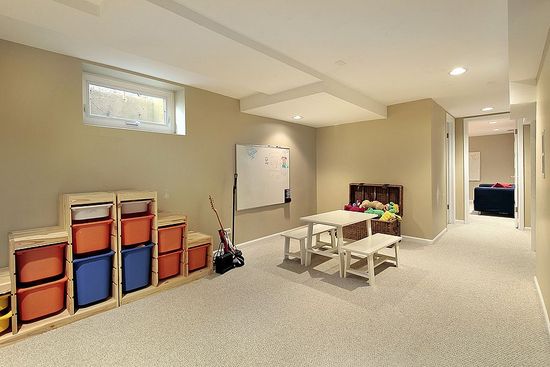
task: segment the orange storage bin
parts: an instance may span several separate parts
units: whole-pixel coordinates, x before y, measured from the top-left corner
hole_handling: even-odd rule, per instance
[[[122,245],[126,246],[149,242],[151,239],[151,223],[155,215],[149,214],[151,215],[129,217],[121,219],[121,227]]]
[[[21,321],[29,321],[53,314],[62,310],[65,306],[67,278],[66,276],[61,279],[46,283],[26,288],[19,288],[17,292],[18,314]]]
[[[180,269],[181,257],[184,250],[177,251],[162,255],[159,255],[158,260],[158,273],[159,279],[164,279],[180,274]]]
[[[73,253],[78,255],[105,250],[110,248],[111,225],[114,219],[108,219],[106,220],[85,222],[72,225],[73,249]]]
[[[160,228],[158,230],[158,247],[159,253],[166,253],[172,251],[178,250],[183,248],[183,236],[185,225],[181,224],[182,225],[171,226]]]
[[[22,250],[16,251],[16,256],[17,278],[19,282],[26,283],[49,278],[61,275],[64,271],[65,257],[65,248],[67,244],[64,243],[58,244]]]
[[[188,249],[188,270],[189,272],[203,268],[207,266],[207,257],[208,243],[207,245],[203,245]]]

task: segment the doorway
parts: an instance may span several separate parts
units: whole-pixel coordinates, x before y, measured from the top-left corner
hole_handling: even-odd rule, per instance
[[[464,119],[464,220],[466,224],[474,219],[478,221],[481,217],[492,218],[509,224],[519,229],[524,229],[524,202],[525,198],[524,175],[523,119],[517,121],[511,119],[507,113],[495,115],[468,118]]]

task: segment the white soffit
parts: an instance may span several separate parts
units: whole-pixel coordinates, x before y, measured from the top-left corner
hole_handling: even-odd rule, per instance
[[[305,115],[313,109],[323,110],[335,118],[332,123],[327,122],[327,118],[317,117],[305,118],[296,122],[306,125],[315,126],[337,125],[343,123],[383,118],[387,117],[387,106],[337,81],[307,65],[300,62],[268,46],[212,20],[185,6],[181,2],[170,0],[147,0],[150,2],[236,42],[266,55],[314,77],[321,82],[295,88],[269,95],[263,93],[255,94],[241,100],[241,111],[247,113],[286,121],[290,121],[286,107],[291,106],[296,110],[294,114]],[[328,105],[346,105],[346,108],[336,108],[332,113],[327,111],[327,106],[312,105],[320,99],[318,95],[322,95],[324,99],[333,101]],[[353,109],[348,105],[354,105]]]
[[[302,0],[298,1],[256,0],[175,0],[216,22],[230,28],[301,62],[346,86],[388,105],[427,98],[432,98],[453,116],[470,116],[479,114],[482,107],[493,106],[495,111],[509,111],[507,4],[502,0],[421,1],[399,0],[358,0],[334,1]],[[451,77],[448,72],[458,66],[463,66],[469,71],[460,77]]]
[[[367,120],[380,119],[380,116],[345,100],[325,92],[319,92],[289,99],[285,99],[279,102],[261,105],[249,108],[244,112],[261,116],[279,119],[312,127],[322,127]],[[304,116],[302,120],[297,121],[292,118],[296,115]]]
[[[516,122],[510,118],[510,114],[502,114],[500,115],[488,116],[484,116],[477,118],[469,119],[468,126],[468,136],[476,136],[495,135],[512,133],[516,126]]]

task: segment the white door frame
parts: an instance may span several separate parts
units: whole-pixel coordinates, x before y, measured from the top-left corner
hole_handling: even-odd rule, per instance
[[[515,204],[516,213],[518,220],[518,225],[519,229],[524,229],[525,220],[524,211],[524,184],[523,145],[523,119],[518,119],[516,123],[517,134],[515,134],[515,143],[517,148],[514,158],[517,169],[515,174],[517,186],[516,185],[515,191],[519,194]],[[470,202],[469,194],[470,190],[469,189],[470,184],[469,177],[469,121],[479,119],[479,117],[474,117],[470,118],[465,118],[463,122],[463,144],[463,163],[464,191],[463,195],[464,199],[464,223],[469,223],[469,200]]]
[[[464,222],[465,224],[469,223],[469,182],[470,184],[469,177],[469,121],[473,119],[464,118],[463,123],[463,180],[463,190],[464,212]]]
[[[454,224],[456,220],[456,214],[455,210],[456,204],[455,165],[456,156],[455,152],[455,119],[448,112],[446,115],[446,132],[447,172],[447,222],[450,224]]]
[[[536,159],[537,155],[536,146],[536,124],[534,120],[530,120],[530,142],[531,152],[530,156],[531,162],[531,203],[530,201],[531,209],[531,214],[530,218],[531,224],[531,247],[532,251],[536,251],[536,198]]]
[[[515,190],[516,194],[515,210],[516,226],[519,230],[524,230],[525,226],[525,219],[524,206],[525,198],[524,175],[524,159],[523,128],[524,118],[516,119],[515,144],[516,150],[514,160],[515,158],[515,182],[516,186]]]

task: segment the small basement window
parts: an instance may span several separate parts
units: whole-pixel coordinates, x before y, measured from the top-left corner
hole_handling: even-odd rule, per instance
[[[185,134],[181,131],[185,121],[179,121],[176,125],[176,99],[181,100],[183,105],[183,98],[177,98],[175,90],[158,88],[143,84],[90,73],[83,73],[83,108],[85,124],[105,127],[174,134]]]

